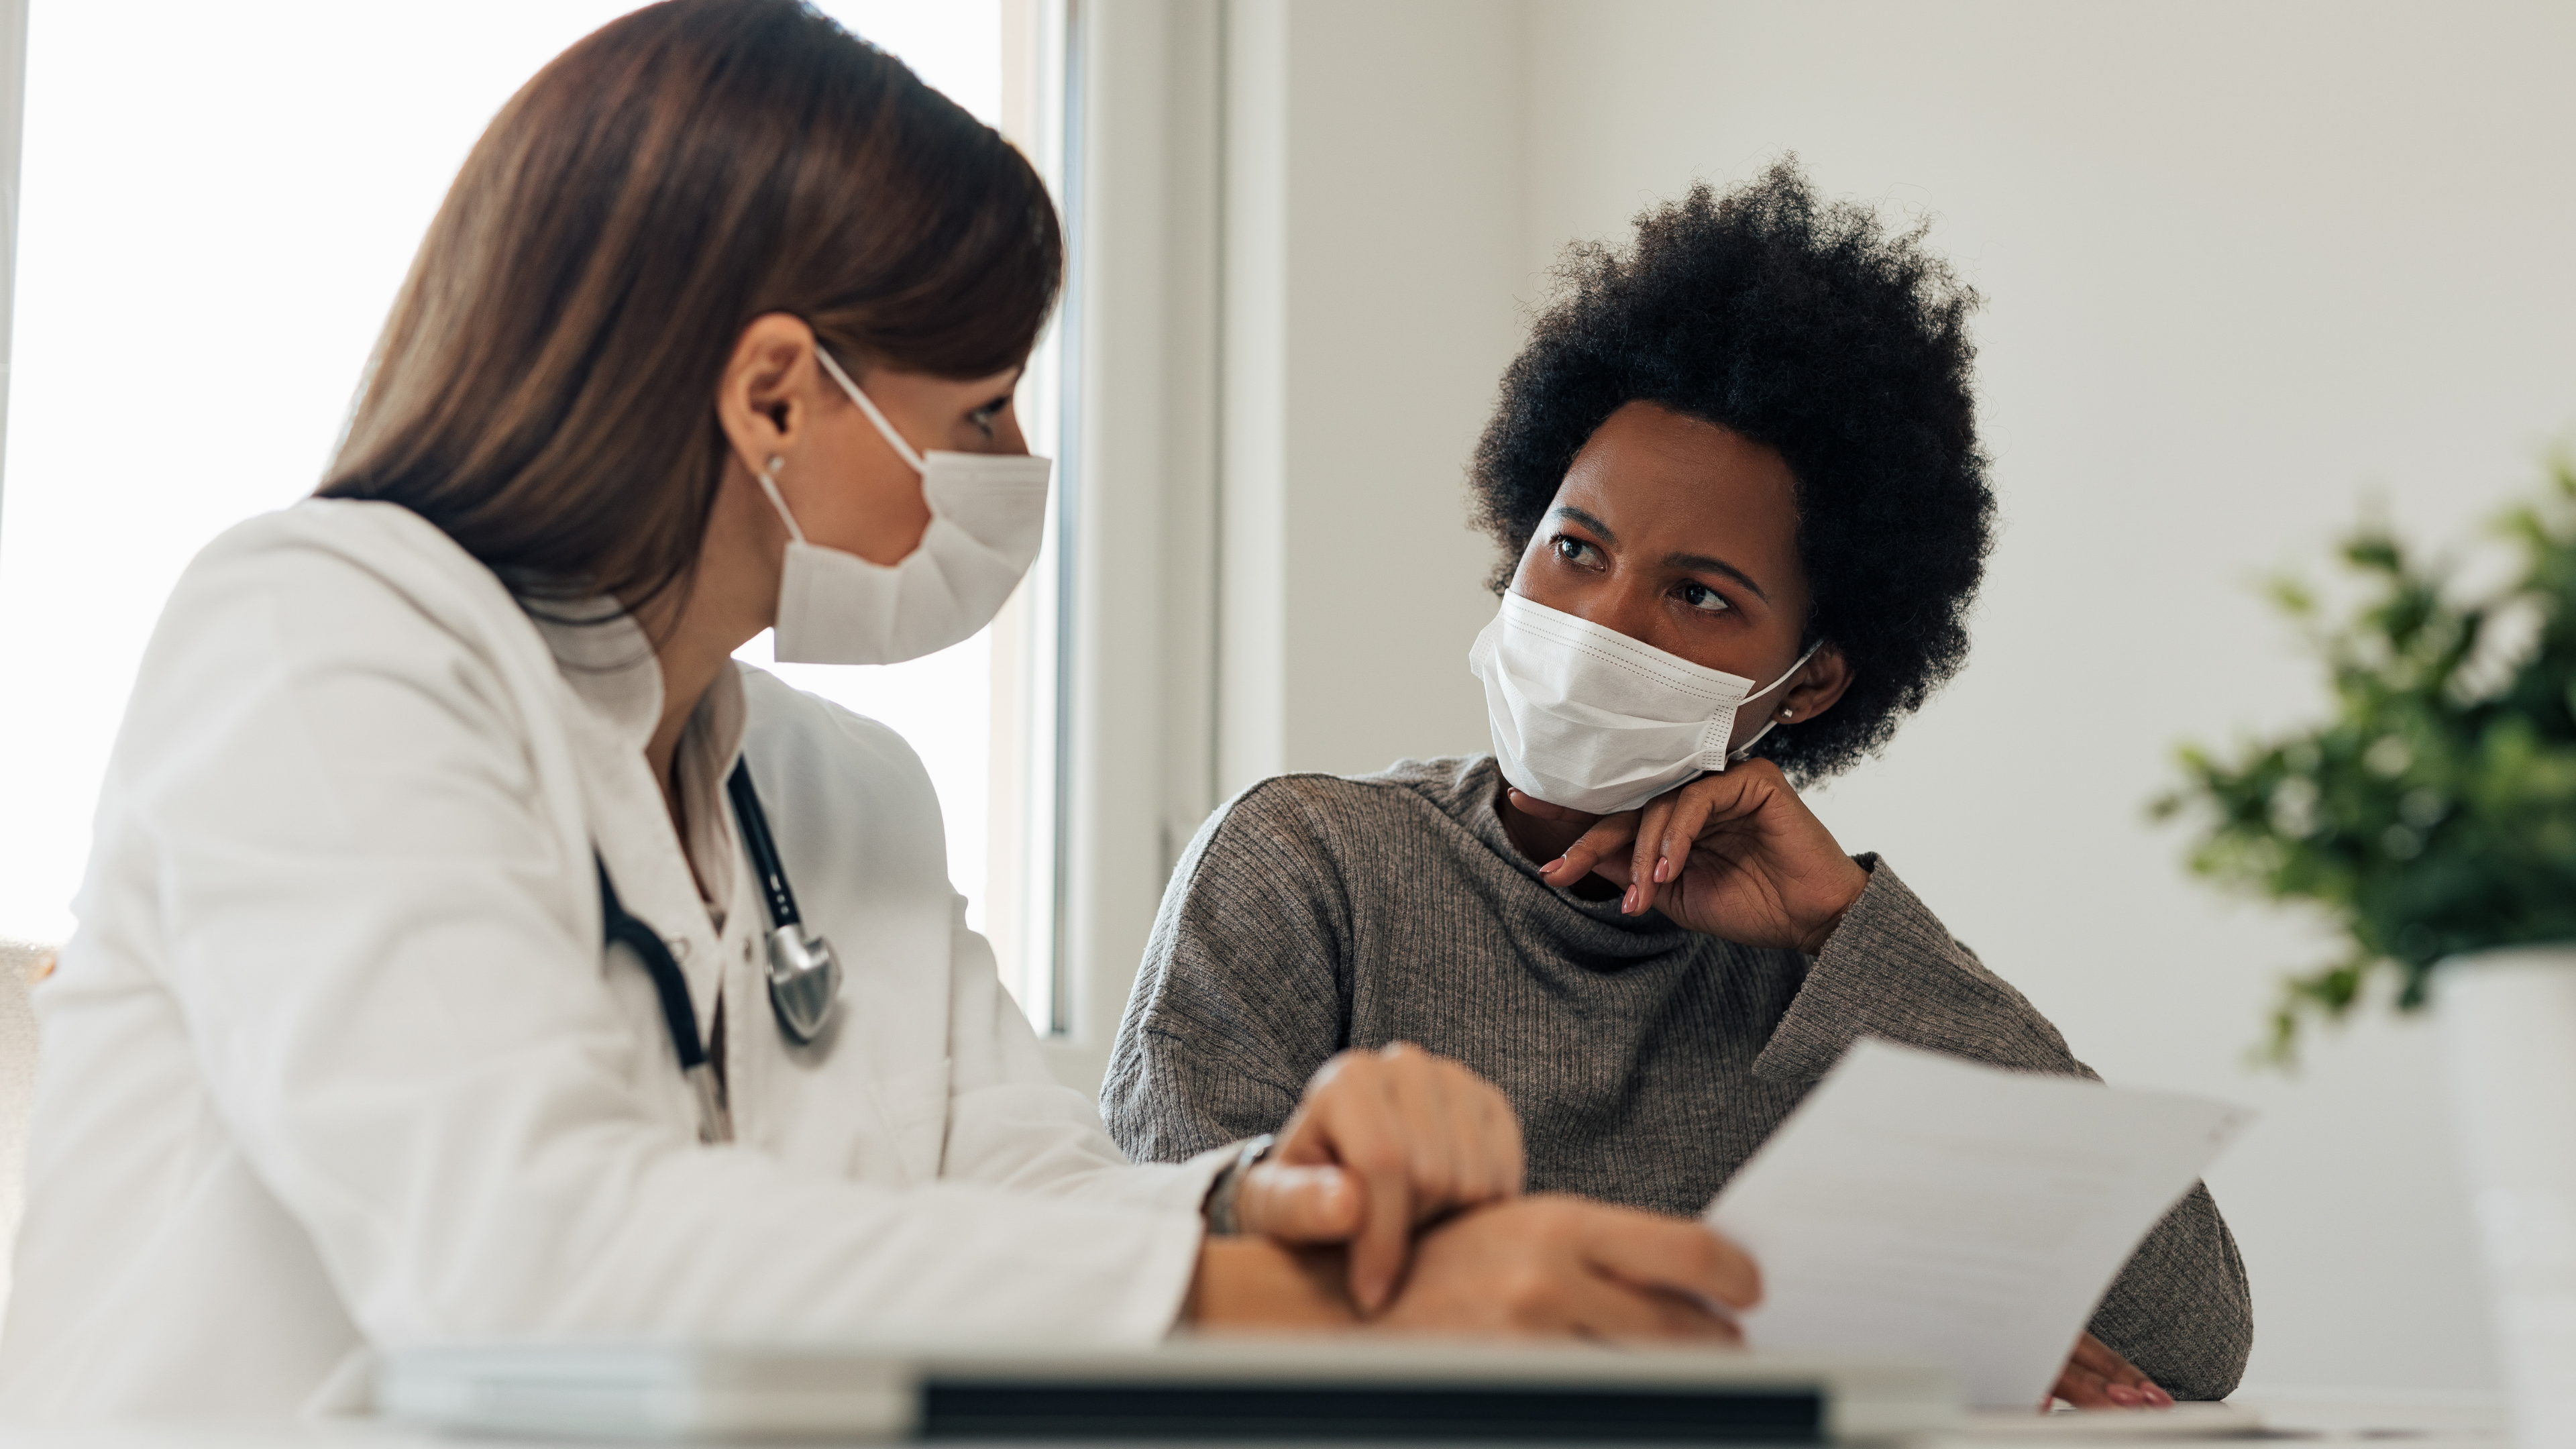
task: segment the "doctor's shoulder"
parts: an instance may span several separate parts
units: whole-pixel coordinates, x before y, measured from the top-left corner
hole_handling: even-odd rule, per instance
[[[399,503],[310,497],[284,509],[259,514],[232,525],[207,543],[183,571],[173,597],[213,584],[256,587],[294,602],[324,603],[335,597],[357,600],[371,594],[403,596],[422,612],[446,619],[458,615],[512,617],[521,612],[501,579],[432,523]]]
[[[290,671],[327,667],[332,661],[449,675],[457,657],[470,657],[507,675],[541,679],[554,674],[552,654],[502,581],[434,525],[397,503],[309,499],[235,524],[206,544],[184,569],[162,611],[141,672],[145,680],[208,668],[241,669],[264,651]]]

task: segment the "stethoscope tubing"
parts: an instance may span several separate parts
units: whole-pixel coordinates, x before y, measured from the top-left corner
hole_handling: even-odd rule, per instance
[[[775,929],[801,925],[801,917],[748,769],[747,761],[739,762],[728,778],[727,789]]]
[[[603,861],[595,853],[607,943],[627,945],[639,958],[656,988],[665,1022],[683,1073],[705,1066],[709,1057],[695,1022],[695,1014],[684,974],[666,943],[647,923],[623,909]]]
[[[603,858],[594,850],[606,944],[624,944],[636,955],[652,981],[679,1066],[699,1097],[702,1141],[731,1141],[731,1126],[704,1039],[700,1036],[686,978],[667,942],[650,925],[624,908],[615,890]],[[728,779],[727,790],[775,930],[801,927],[801,917],[746,762],[738,762]]]

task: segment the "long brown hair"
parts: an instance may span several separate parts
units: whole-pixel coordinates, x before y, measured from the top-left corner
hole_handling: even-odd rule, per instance
[[[1059,224],[1039,177],[1015,148],[891,58],[796,0],[667,0],[614,21],[561,54],[509,100],[474,148],[431,225],[381,336],[344,441],[318,494],[399,502],[442,529],[528,600],[611,593],[633,606],[688,584],[727,456],[713,396],[740,330],[766,312],[796,314],[843,360],[967,379],[1004,371],[1026,356],[1056,299],[1063,267]]]

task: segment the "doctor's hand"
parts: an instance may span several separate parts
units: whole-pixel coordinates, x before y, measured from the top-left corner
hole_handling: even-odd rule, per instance
[[[1461,1064],[1408,1044],[1396,1043],[1375,1051],[1350,1050],[1333,1057],[1311,1079],[1299,1109],[1281,1130],[1271,1158],[1246,1172],[1237,1193],[1237,1218],[1244,1232],[1298,1244],[1348,1243],[1348,1292],[1363,1314],[1383,1307],[1402,1273],[1418,1226],[1459,1209],[1519,1195],[1524,1181],[1523,1145],[1516,1115],[1501,1091]]]
[[[1729,1310],[1750,1307],[1760,1299],[1759,1271],[1740,1249],[1699,1222],[1564,1195],[1542,1194],[1465,1212],[1422,1235],[1402,1290],[1376,1322],[1386,1327],[1441,1332],[1578,1335],[1593,1338],[1683,1338],[1741,1342],[1740,1331],[1713,1303]]]
[[[1568,827],[1590,821],[1561,857],[1541,868],[1543,880],[1567,888],[1593,872],[1626,889],[1622,909],[1633,916],[1658,907],[1679,926],[1755,948],[1785,948],[1818,955],[1869,879],[1768,760],[1755,759],[1697,779],[1651,800],[1641,810],[1594,818],[1509,790],[1510,805],[1537,819]]]

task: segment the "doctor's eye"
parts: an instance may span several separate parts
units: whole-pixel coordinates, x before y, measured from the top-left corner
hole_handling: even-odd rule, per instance
[[[1679,591],[1681,599],[1693,609],[1714,614],[1729,611],[1733,607],[1725,598],[1709,587],[1694,581],[1684,582]]]
[[[993,436],[995,424],[1001,413],[1009,407],[1012,400],[1010,396],[1006,395],[991,401],[969,413],[967,418],[988,438]]]

